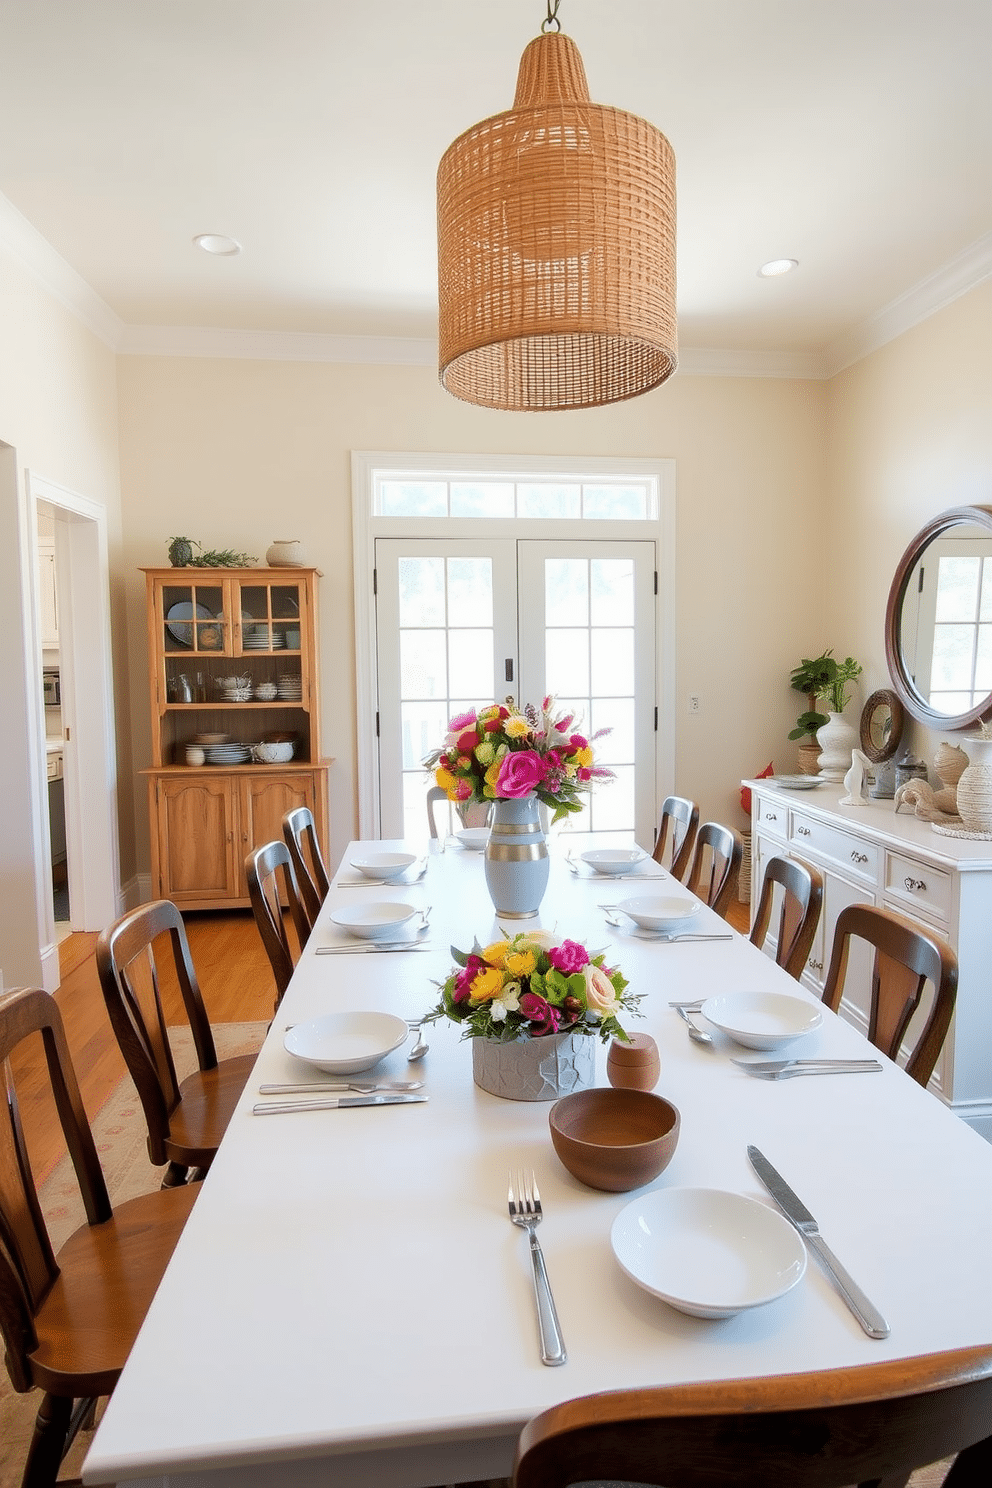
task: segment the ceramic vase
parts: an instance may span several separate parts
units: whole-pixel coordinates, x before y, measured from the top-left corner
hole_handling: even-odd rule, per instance
[[[534,1038],[525,1038],[507,1042],[484,1038],[472,1038],[474,1082],[482,1089],[499,1097],[521,1101],[550,1101],[576,1090],[588,1088],[595,1083],[595,1035],[566,1032]]]
[[[840,783],[851,767],[853,752],[859,741],[857,733],[852,726],[845,721],[842,714],[828,711],[828,722],[817,731],[816,738],[820,748],[819,765],[819,777],[825,780]]]
[[[967,736],[962,739],[962,746],[968,758],[968,764],[959,777],[957,785],[957,809],[966,830],[984,835],[992,835],[992,737]]]
[[[496,913],[509,919],[531,918],[537,914],[547,886],[550,866],[546,835],[542,825],[537,797],[531,795],[519,798],[494,801],[490,834],[485,850],[485,879]]]
[[[275,540],[266,551],[266,562],[269,567],[302,567],[306,563],[302,542],[298,540]]]

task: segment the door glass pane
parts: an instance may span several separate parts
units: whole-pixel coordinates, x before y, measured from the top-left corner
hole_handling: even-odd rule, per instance
[[[442,702],[402,702],[401,707],[402,769],[416,771],[423,780],[422,760],[444,737],[448,719],[447,711]]]
[[[445,631],[416,631],[406,630],[400,632],[400,674],[401,700],[443,697],[447,691]]]
[[[592,703],[591,730],[593,734],[605,730],[610,730],[595,742],[598,761],[605,765],[614,766],[619,763],[633,763],[635,759],[635,720],[634,699],[630,698],[597,699]]]
[[[401,627],[418,626],[443,626],[445,622],[444,559],[439,557],[403,557],[398,561],[399,589],[399,622]]]
[[[632,696],[634,692],[634,629],[603,628],[592,630],[590,634],[592,691],[596,696]]]
[[[493,634],[492,628],[469,630],[449,630],[449,691],[472,694],[478,699],[492,699],[494,694]]]
[[[983,624],[978,627],[977,648],[974,687],[976,695],[975,703],[992,691],[992,625]]]
[[[614,766],[616,777],[613,781],[599,783],[593,792],[591,799],[591,830],[599,832],[629,832],[635,819],[634,769],[632,765]]]
[[[632,626],[634,619],[634,580],[633,563],[629,560],[594,560],[590,564],[590,579],[591,601],[590,617],[592,625]]]
[[[974,631],[972,626],[942,624],[935,627],[931,678],[933,691],[950,689],[970,689],[972,682],[972,647]]]
[[[545,567],[545,622],[547,626],[587,625],[589,620],[589,582],[588,565],[585,559],[547,559]]]
[[[549,693],[557,697],[568,695],[587,697],[589,690],[589,672],[588,631],[583,629],[547,629],[545,638],[546,660],[546,683]]]
[[[936,621],[941,622],[973,620],[976,613],[981,561],[978,557],[940,557],[936,599]]]
[[[448,625],[491,627],[493,623],[492,566],[488,558],[450,558],[448,562]]]

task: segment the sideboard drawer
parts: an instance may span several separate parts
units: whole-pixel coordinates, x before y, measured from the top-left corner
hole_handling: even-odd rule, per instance
[[[946,922],[950,917],[952,898],[952,883],[950,874],[913,858],[890,852],[886,854],[885,875],[885,892],[890,896]]]
[[[813,851],[830,860],[845,871],[871,883],[877,883],[881,859],[881,851],[878,844],[854,836],[800,812],[793,812],[789,841],[800,851]]]
[[[777,836],[785,843],[788,835],[788,808],[778,800],[760,796],[757,803],[755,826],[763,833]]]

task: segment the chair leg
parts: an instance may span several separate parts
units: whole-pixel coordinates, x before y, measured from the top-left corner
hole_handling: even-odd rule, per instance
[[[167,1168],[161,1184],[161,1189],[184,1186],[188,1180],[188,1168],[184,1165],[174,1162],[170,1162]]]
[[[66,1450],[73,1405],[72,1398],[45,1394],[39,1409],[22,1479],[22,1488],[51,1488],[56,1482],[60,1465]]]
[[[944,1481],[946,1488],[982,1488],[992,1480],[992,1436],[959,1453]]]

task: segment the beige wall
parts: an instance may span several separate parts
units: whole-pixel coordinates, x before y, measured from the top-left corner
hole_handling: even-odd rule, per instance
[[[0,623],[3,635],[0,693],[4,701],[4,728],[0,733],[4,786],[4,822],[0,852],[0,962],[6,979],[41,983],[38,943],[46,938],[46,909],[36,891],[35,862],[43,828],[43,764],[36,759],[38,725],[43,739],[43,718],[34,716],[40,704],[39,656],[30,630],[29,535],[26,529],[25,470],[106,507],[112,563],[119,568],[120,524],[115,355],[0,248],[0,451],[4,456],[0,470]],[[119,825],[124,873],[134,870],[130,791],[123,790]],[[119,736],[120,768],[125,781],[132,774],[126,727]],[[119,687],[127,691],[124,648],[117,655]],[[122,634],[120,605],[113,605],[116,635]]]
[[[854,653],[864,664],[862,699],[875,689],[890,686],[885,660],[884,623],[887,595],[896,566],[914,534],[932,517],[952,506],[992,502],[992,279],[832,380],[829,386],[827,434],[829,524],[821,562],[828,579],[824,632],[837,654]],[[914,750],[930,762],[939,738],[914,725],[907,736]]]
[[[677,788],[701,801],[702,812],[743,826],[737,795],[739,779],[775,757],[780,769],[794,769],[794,749],[784,739],[796,711],[787,676],[801,653],[820,642],[823,572],[814,556],[824,545],[823,454],[826,396],[823,384],[757,379],[679,378],[651,395],[608,409],[561,415],[506,415],[469,407],[444,394],[430,368],[124,357],[120,364],[121,451],[132,719],[137,765],[149,762],[143,589],[136,568],[166,563],[166,544],[177,533],[262,556],[273,537],[300,538],[324,575],[321,623],[323,746],[337,761],[331,773],[332,855],[357,830],[350,454],[353,449],[672,457],[677,461],[678,617]],[[143,788],[136,796],[140,862],[148,865]],[[703,699],[699,717],[686,714],[690,691]]]

